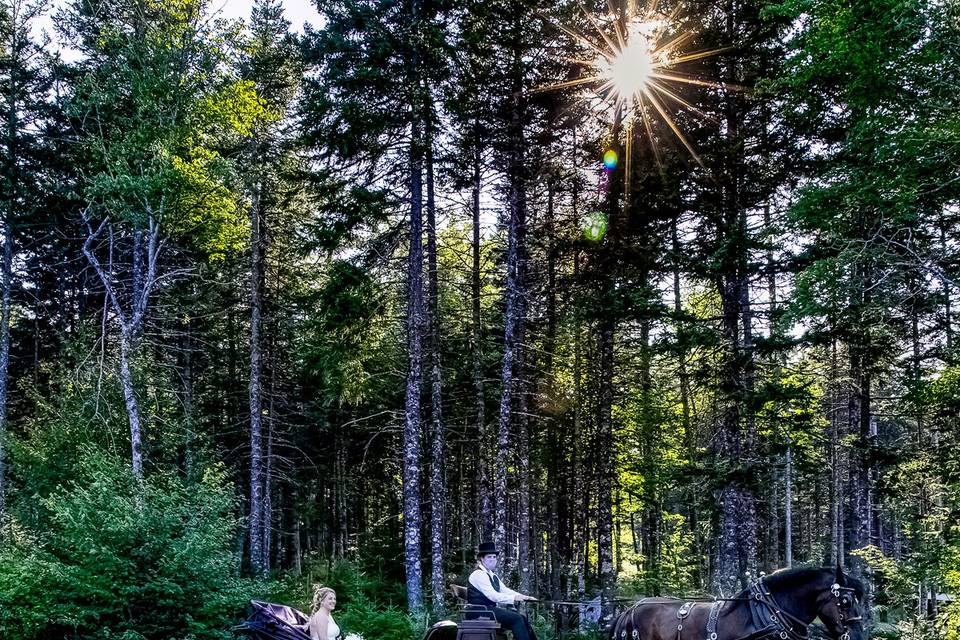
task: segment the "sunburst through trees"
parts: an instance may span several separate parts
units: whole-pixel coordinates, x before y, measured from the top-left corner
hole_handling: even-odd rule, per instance
[[[565,25],[553,24],[584,47],[586,57],[570,60],[589,71],[582,77],[541,87],[540,92],[575,87],[589,87],[604,97],[617,111],[622,120],[626,143],[625,170],[629,177],[633,133],[638,121],[642,123],[658,166],[662,167],[661,157],[653,133],[653,122],[657,117],[666,124],[697,162],[703,164],[694,147],[678,126],[667,107],[672,103],[712,121],[712,117],[700,110],[679,94],[677,84],[730,89],[738,89],[684,71],[685,64],[721,53],[725,49],[687,50],[695,38],[695,32],[689,29],[677,30],[675,22],[679,7],[666,15],[658,9],[656,0],[650,0],[642,12],[638,12],[632,0],[622,13],[611,6],[608,15],[594,15],[581,4],[580,9],[596,33],[588,35]]]

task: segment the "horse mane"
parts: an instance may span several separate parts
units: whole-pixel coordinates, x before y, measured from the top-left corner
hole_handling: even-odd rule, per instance
[[[830,569],[821,567],[803,567],[792,569],[781,569],[774,572],[765,577],[765,581],[771,588],[788,589],[798,585],[808,583],[814,579],[822,576],[829,575],[833,581],[834,572]]]
[[[809,582],[818,577],[826,575],[832,580],[836,579],[834,569],[813,566],[789,569],[779,569],[763,578],[767,585],[778,590],[789,590],[795,587]],[[863,584],[860,580],[844,572],[842,586],[853,588],[858,599],[862,600],[865,592]],[[740,595],[748,595],[749,587],[742,591]]]

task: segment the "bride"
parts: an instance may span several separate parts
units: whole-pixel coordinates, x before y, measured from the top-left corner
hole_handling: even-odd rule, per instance
[[[304,629],[309,635],[312,640],[336,640],[340,635],[340,629],[331,615],[336,605],[336,594],[334,590],[328,587],[320,587],[316,585],[312,605],[312,613]]]

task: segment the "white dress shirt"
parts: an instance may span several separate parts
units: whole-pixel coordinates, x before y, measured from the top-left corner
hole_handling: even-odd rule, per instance
[[[497,576],[500,583],[500,591],[496,591],[493,586],[492,578],[494,574],[478,564],[478,568],[471,573],[468,579],[471,584],[490,600],[501,605],[507,605],[514,604],[516,597],[520,594],[508,588],[501,579]]]

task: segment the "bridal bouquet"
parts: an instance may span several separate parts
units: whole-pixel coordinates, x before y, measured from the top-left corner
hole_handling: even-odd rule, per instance
[[[361,634],[355,633],[350,633],[345,636],[343,640],[364,640],[363,636]]]

